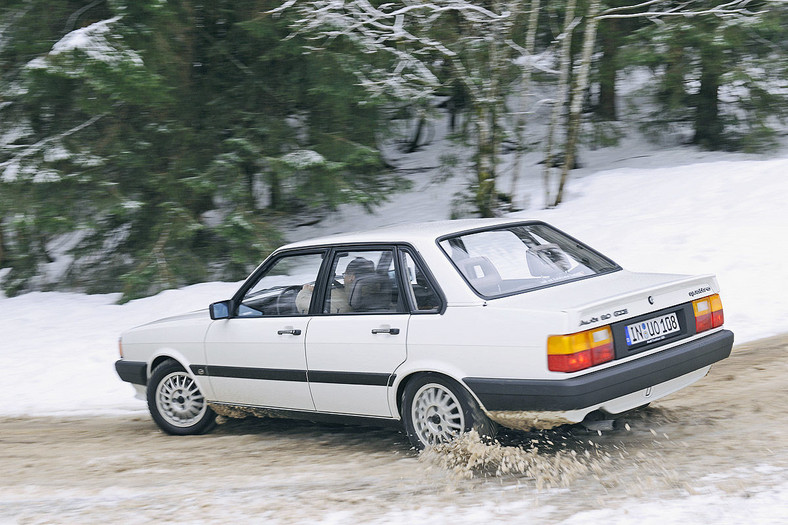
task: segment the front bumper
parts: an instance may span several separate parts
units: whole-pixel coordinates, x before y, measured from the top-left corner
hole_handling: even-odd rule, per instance
[[[123,381],[143,386],[147,385],[147,363],[143,362],[129,361],[121,359],[115,362],[115,368],[118,375]]]
[[[673,379],[710,365],[729,356],[732,348],[734,336],[728,329],[714,333],[660,352],[598,371],[563,380],[535,380],[501,379],[469,377],[462,380],[482,403],[486,411],[563,411],[576,410],[602,403]]]

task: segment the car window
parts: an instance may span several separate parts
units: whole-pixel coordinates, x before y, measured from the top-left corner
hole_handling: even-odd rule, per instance
[[[411,254],[406,251],[402,251],[402,260],[401,267],[405,273],[403,281],[406,283],[406,288],[412,303],[418,312],[436,312],[440,310],[441,306],[441,301],[438,294],[427,278],[420,265],[416,262]]]
[[[587,277],[620,269],[617,265],[588,247],[545,224],[536,223],[510,226],[458,235],[441,240],[440,245],[469,284],[482,296],[492,297],[525,291],[543,286]]]
[[[304,315],[308,313],[315,282],[324,257],[324,253],[310,253],[283,256],[276,260],[253,286],[245,294],[239,307],[238,316],[243,317],[278,316]]]
[[[405,308],[400,296],[394,269],[393,250],[360,250],[337,252],[332,264],[333,276],[324,300],[323,313],[330,314],[386,313],[404,312]]]

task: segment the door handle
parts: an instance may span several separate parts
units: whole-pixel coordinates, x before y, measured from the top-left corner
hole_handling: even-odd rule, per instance
[[[372,334],[384,334],[397,335],[401,332],[399,328],[379,328],[377,329],[372,329]]]
[[[283,335],[287,334],[296,336],[301,335],[301,330],[299,329],[285,329],[281,330],[278,330],[277,333],[279,335]]]

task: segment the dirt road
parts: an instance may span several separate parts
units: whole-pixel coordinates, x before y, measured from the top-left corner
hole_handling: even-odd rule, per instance
[[[409,449],[406,438],[394,430],[339,427],[280,420],[230,420],[206,436],[173,437],[160,433],[146,414],[89,418],[0,418],[0,523],[142,523],[152,521],[197,522],[413,522],[452,523],[489,520],[561,521],[585,507],[623,505],[635,498],[682,498],[712,489],[743,499],[787,480],[788,462],[788,335],[735,347],[732,357],[714,367],[706,379],[625,419],[613,430],[598,434],[571,427],[533,435],[514,433],[502,435],[499,446],[467,441],[446,452],[418,455]],[[469,463],[485,464],[484,468],[468,468]]]

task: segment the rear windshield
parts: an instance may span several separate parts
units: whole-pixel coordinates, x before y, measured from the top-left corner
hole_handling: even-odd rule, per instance
[[[530,223],[519,225],[509,225],[499,228],[462,234],[442,239],[439,243],[441,247],[473,289],[482,296],[493,297],[512,294],[619,270],[619,266],[584,244],[543,223]]]

